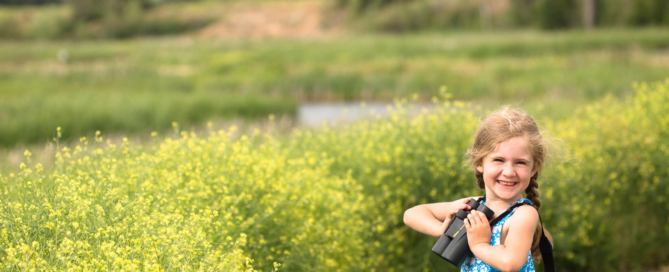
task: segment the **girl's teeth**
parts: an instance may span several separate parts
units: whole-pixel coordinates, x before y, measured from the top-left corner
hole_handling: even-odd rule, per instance
[[[510,186],[514,185],[514,183],[508,183],[499,181],[500,184]]]

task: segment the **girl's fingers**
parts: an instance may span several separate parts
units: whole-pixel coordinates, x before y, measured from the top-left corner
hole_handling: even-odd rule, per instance
[[[476,225],[478,223],[473,215],[470,213],[467,217],[468,220],[472,226]]]
[[[478,212],[478,216],[481,222],[481,223],[486,224],[488,223],[487,217],[485,216],[486,215],[480,212]]]
[[[484,218],[486,217],[483,214],[483,213],[477,211],[476,214],[477,221],[482,224],[485,223]]]
[[[447,220],[448,220],[452,219],[455,214],[456,214],[459,209],[457,208],[455,209],[454,209],[450,211],[447,214],[447,218],[446,216]]]
[[[472,211],[470,214],[471,218],[471,221],[475,224],[476,224],[480,223],[478,219],[478,216],[476,215],[476,211]]]
[[[469,205],[465,204],[461,204],[457,206],[452,210],[447,213],[447,215],[446,219],[448,220],[452,219],[455,214],[460,210],[468,210],[472,208]]]
[[[472,211],[468,216],[472,222],[473,225],[480,224],[484,223],[483,222],[480,217],[480,215],[481,213],[477,211]]]
[[[467,230],[471,229],[471,226],[469,221],[468,218],[465,218],[463,221],[465,226]]]

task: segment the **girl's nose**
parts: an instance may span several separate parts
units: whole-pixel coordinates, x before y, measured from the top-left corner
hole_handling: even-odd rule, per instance
[[[508,164],[504,164],[504,166],[502,174],[505,176],[514,176],[515,174],[515,168],[514,170],[513,165],[506,163]]]

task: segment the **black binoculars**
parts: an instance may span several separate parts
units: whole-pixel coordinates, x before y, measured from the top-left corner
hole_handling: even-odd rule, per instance
[[[490,209],[473,198],[467,203],[471,208],[471,210],[467,210],[461,209],[453,216],[443,235],[438,240],[431,250],[447,261],[458,267],[462,266],[466,259],[471,253],[468,243],[466,229],[463,221],[471,212],[472,209],[483,213],[490,221],[494,214],[494,212]]]

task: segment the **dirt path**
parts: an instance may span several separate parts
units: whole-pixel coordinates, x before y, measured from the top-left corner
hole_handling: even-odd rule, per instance
[[[306,38],[326,36],[342,31],[336,18],[332,16],[326,16],[324,1],[278,1],[259,4],[242,4],[233,6],[222,15],[223,19],[207,27],[199,32],[198,36],[205,38],[254,38],[277,37]]]

